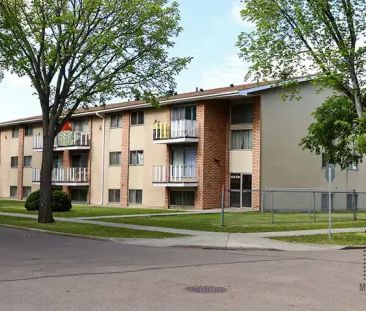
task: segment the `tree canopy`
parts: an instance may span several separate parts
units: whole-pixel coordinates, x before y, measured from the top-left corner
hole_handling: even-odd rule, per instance
[[[51,199],[51,179],[54,138],[66,122],[79,107],[87,107],[91,104],[101,104],[114,97],[137,97],[154,103],[157,96],[175,89],[175,77],[190,61],[189,57],[170,57],[169,52],[174,45],[174,38],[178,36],[182,29],[179,25],[180,17],[177,3],[163,0],[0,0],[0,70],[10,72],[20,76],[28,76],[39,97],[43,120],[43,147],[41,177],[41,201],[39,215],[39,222],[52,222]]]
[[[345,168],[356,159],[360,161],[365,150],[363,146],[366,134],[363,130],[363,122],[366,105],[366,50],[365,46],[366,36],[366,25],[365,21],[366,5],[365,0],[245,0],[242,12],[242,17],[256,26],[254,31],[243,33],[239,36],[238,44],[243,59],[252,63],[248,76],[258,80],[268,79],[293,81],[300,76],[312,76],[317,86],[333,88],[340,97],[333,96],[324,103],[324,107],[314,112],[315,122],[309,129],[309,134],[302,142],[303,147],[319,153],[324,152],[329,159]],[[348,123],[348,130],[340,130],[339,127],[346,118]],[[338,125],[329,127],[332,122]],[[330,135],[321,138],[326,132]],[[352,140],[352,148],[349,147]],[[331,140],[322,139],[326,137]]]

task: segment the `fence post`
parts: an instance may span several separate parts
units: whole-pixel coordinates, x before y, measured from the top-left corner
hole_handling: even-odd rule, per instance
[[[265,212],[264,211],[264,189],[259,189],[261,198],[261,213]]]
[[[273,190],[271,190],[271,204],[270,202],[271,210],[271,224],[275,223],[274,222],[273,207]]]
[[[308,216],[310,217],[311,210],[312,200],[311,189],[309,189],[309,203]]]
[[[357,210],[356,193],[355,189],[353,189],[352,194],[352,200],[353,216],[353,220],[356,221],[357,219]]]
[[[221,197],[221,227],[224,227],[224,210],[225,194],[225,189],[223,184],[222,188]]]
[[[316,204],[315,195],[315,191],[313,191],[313,222],[316,222]]]

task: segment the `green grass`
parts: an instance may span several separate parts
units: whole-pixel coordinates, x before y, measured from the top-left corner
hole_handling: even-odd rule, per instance
[[[307,235],[298,236],[280,237],[274,237],[271,239],[287,242],[307,243],[322,244],[337,245],[348,246],[352,246],[356,245],[358,246],[362,246],[366,245],[366,233],[336,233],[332,235],[332,239],[330,242],[327,234]]]
[[[56,217],[65,217],[69,218],[74,217],[86,217],[120,215],[147,214],[169,213],[176,212],[175,210],[159,209],[137,208],[106,207],[102,207],[83,205],[73,205],[72,211],[66,212],[55,212],[54,215]],[[25,214],[37,214],[37,211],[29,211],[25,210],[23,201],[0,200],[0,212],[7,212]]]
[[[174,228],[205,231],[242,233],[251,232],[263,232],[280,231],[299,230],[322,229],[328,226],[327,220],[328,215],[325,213],[317,213],[316,218],[317,222],[313,222],[313,217],[303,213],[283,213],[274,215],[274,224],[271,224],[271,214],[267,213],[251,212],[245,212],[241,213],[225,213],[225,226],[221,228],[220,218],[220,214],[177,215],[167,216],[160,216],[142,217],[97,219],[102,221],[153,226]],[[357,221],[352,220],[353,215],[350,213],[334,213],[333,222],[333,228],[366,227],[366,212],[359,212]]]
[[[24,228],[32,228],[45,230],[53,232],[82,235],[93,237],[114,238],[163,238],[182,237],[183,235],[174,234],[170,233],[135,230],[128,229],[85,224],[66,222],[57,222],[50,224],[39,224],[36,220],[32,219],[18,217],[6,216],[0,216],[0,225],[9,225]]]

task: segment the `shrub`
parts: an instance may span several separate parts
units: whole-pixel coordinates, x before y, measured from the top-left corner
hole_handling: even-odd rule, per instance
[[[52,194],[52,210],[55,212],[64,212],[69,211],[72,207],[71,200],[69,196],[64,192],[59,190],[55,190]]]
[[[54,190],[52,193],[52,211],[57,212],[62,212],[69,211],[72,207],[71,200],[69,196],[65,193],[62,191],[58,190]],[[25,207],[28,211],[32,211],[39,210],[40,198],[40,190],[38,190],[30,194],[25,203]]]
[[[36,191],[31,193],[26,200],[25,204],[25,208],[29,211],[39,210],[40,192],[39,190]]]

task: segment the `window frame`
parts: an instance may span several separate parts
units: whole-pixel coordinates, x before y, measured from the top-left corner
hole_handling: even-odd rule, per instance
[[[12,138],[19,138],[19,127],[13,127],[12,130]]]
[[[23,186],[23,197],[25,198],[29,197],[29,196],[32,192],[32,187],[28,186]],[[25,195],[26,191],[26,189],[29,190],[29,194],[27,195]]]
[[[122,115],[120,114],[114,114],[110,116],[110,128],[113,129],[122,128]],[[116,122],[116,124],[113,123]]]
[[[253,122],[253,103],[234,103],[230,105],[230,125],[234,125],[247,124],[252,124]],[[245,113],[249,111],[249,115],[248,119],[250,120],[245,120],[245,122],[233,122],[232,116],[235,115],[237,115],[237,113],[233,113],[233,107],[245,107],[244,109],[248,108],[248,111],[243,112]],[[243,115],[245,115],[244,113]]]
[[[129,165],[132,166],[143,166],[144,164],[144,151],[142,150],[130,150],[129,159]],[[141,157],[139,157],[139,154],[142,154],[142,163],[139,163],[139,159],[141,159]],[[135,159],[136,159],[136,162],[132,161]]]
[[[16,198],[17,196],[17,186],[10,186],[9,189],[9,197],[12,198]],[[12,193],[13,191],[11,190],[15,190],[15,194],[13,196]]]
[[[109,154],[109,166],[120,166],[121,164],[121,151],[110,151]],[[112,155],[114,155],[115,154],[119,154],[118,160],[119,159],[117,162],[119,163],[112,163]]]
[[[120,197],[120,189],[108,189],[108,203],[113,204],[119,204],[121,202]],[[112,198],[113,200],[110,199]]]
[[[24,156],[23,163],[23,167],[26,168],[31,168],[32,166],[32,156]],[[29,159],[30,157],[30,162],[27,166],[26,162],[26,158]]]
[[[145,115],[145,111],[143,110],[135,110],[137,111],[132,111],[130,114],[130,125],[133,126],[140,126],[144,125],[145,118],[144,113]],[[136,114],[136,123],[133,123],[133,114]],[[142,115],[142,118],[140,116]],[[142,119],[142,123],[141,120],[141,118]]]
[[[253,150],[253,129],[232,129],[230,132],[230,149],[231,151],[246,150]],[[233,145],[233,133],[235,132],[243,132],[243,148],[234,148]],[[247,132],[250,133],[249,136],[251,139],[247,141],[248,148],[244,148],[245,146],[245,138],[248,136],[244,134]]]
[[[11,168],[18,168],[19,162],[18,156],[11,156],[10,165]],[[15,162],[16,160],[16,165],[13,165],[13,158]]]
[[[25,126],[24,129],[24,133],[25,137],[29,137],[33,136],[33,126]]]
[[[128,203],[131,204],[141,205],[143,200],[143,190],[141,189],[129,189],[128,198]],[[141,202],[138,202],[138,193],[140,193],[140,196]]]

